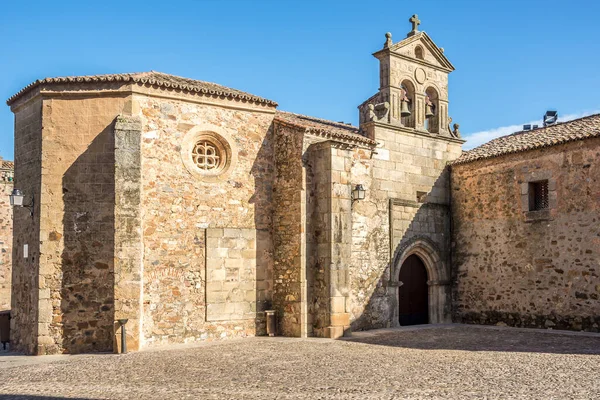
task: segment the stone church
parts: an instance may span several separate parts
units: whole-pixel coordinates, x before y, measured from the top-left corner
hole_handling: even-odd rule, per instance
[[[276,102],[211,83],[154,72],[56,78],[35,81],[7,101],[15,115],[15,187],[21,190],[30,209],[14,207],[12,302],[12,347],[32,355],[116,350],[120,319],[126,319],[127,344],[130,351],[154,345],[265,334],[265,310],[275,310],[278,334],[295,337],[311,336],[336,338],[358,330],[424,323],[464,322],[598,331],[599,317],[600,115],[519,133],[495,140],[472,151],[463,152],[459,129],[449,116],[448,74],[455,69],[440,47],[419,27],[418,17],[412,16],[412,30],[396,44],[388,32],[383,47],[372,55],[379,61],[380,80],[377,92],[359,106],[359,127],[277,110]]]

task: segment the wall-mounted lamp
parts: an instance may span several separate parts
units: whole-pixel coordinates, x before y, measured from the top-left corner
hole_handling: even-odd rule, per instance
[[[32,195],[31,199],[30,204],[24,204],[24,196],[20,189],[13,189],[12,193],[9,195],[10,201],[10,205],[16,207],[22,207],[29,208],[30,210],[31,216],[33,216],[34,204],[34,196]]]
[[[362,184],[357,184],[353,189],[351,193],[352,202],[356,201],[363,200],[365,199],[366,191],[363,187]]]

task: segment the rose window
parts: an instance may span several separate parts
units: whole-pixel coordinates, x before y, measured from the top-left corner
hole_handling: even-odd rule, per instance
[[[222,157],[218,147],[209,141],[203,140],[197,142],[193,149],[192,154],[192,158],[197,167],[203,170],[207,171],[219,169],[222,163]]]

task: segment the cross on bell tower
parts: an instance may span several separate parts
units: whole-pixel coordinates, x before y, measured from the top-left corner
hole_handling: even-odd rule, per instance
[[[418,18],[418,16],[419,15],[415,14],[409,19],[409,23],[410,21],[412,25],[412,30],[407,34],[407,38],[408,37],[415,35],[418,31],[418,26],[419,26],[421,22]]]

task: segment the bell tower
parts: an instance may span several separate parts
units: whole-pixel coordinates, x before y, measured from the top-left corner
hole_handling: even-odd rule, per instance
[[[361,127],[368,132],[373,130],[363,125],[372,122],[394,126],[407,131],[435,136],[458,137],[458,129],[452,129],[449,125],[451,121],[448,115],[448,74],[455,69],[445,56],[443,48],[438,47],[425,32],[417,30],[421,22],[415,14],[409,20],[412,28],[403,40],[393,44],[392,36],[389,32],[385,34],[386,39],[382,49],[373,54],[380,62],[380,75],[379,92],[359,106]]]
[[[377,142],[371,154],[369,179],[351,176],[351,180],[365,185],[371,202],[381,211],[379,228],[389,239],[389,281],[385,284],[390,313],[389,326],[403,325],[417,316],[419,321],[437,323],[450,321],[449,301],[451,297],[450,264],[450,192],[448,163],[461,155],[464,141],[459,138],[458,125],[450,126],[451,120],[448,115],[448,74],[455,69],[441,50],[426,34],[418,29],[421,22],[416,14],[409,19],[411,29],[403,40],[394,44],[391,33],[386,33],[383,47],[373,54],[379,61],[380,71],[379,90],[359,106],[361,132]],[[419,260],[405,261],[416,254],[423,264],[419,273],[422,280],[414,281],[401,271]],[[353,215],[366,205],[359,204],[354,208]],[[423,306],[413,310],[415,304]]]

